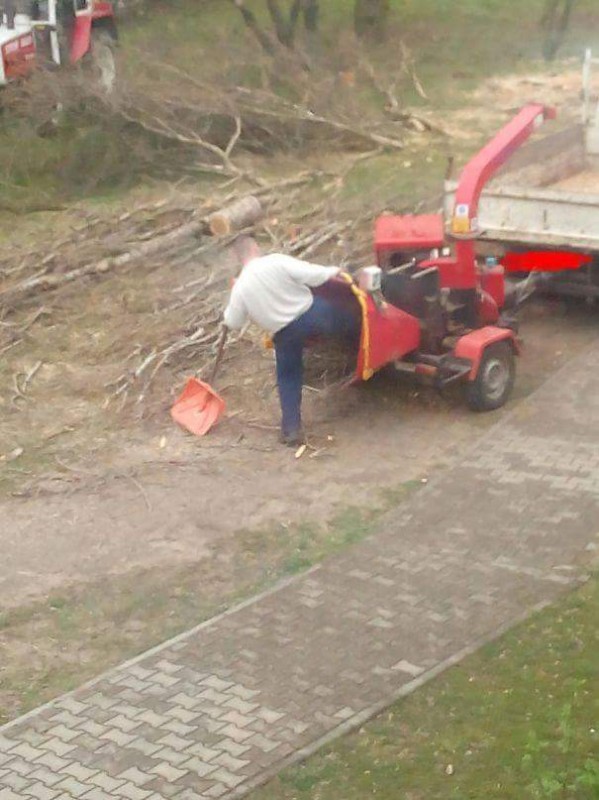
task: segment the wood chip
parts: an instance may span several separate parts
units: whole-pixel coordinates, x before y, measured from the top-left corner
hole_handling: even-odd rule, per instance
[[[14,449],[14,450],[7,454],[0,456],[0,461],[11,462],[19,458],[24,453],[24,449],[22,447],[18,447]]]
[[[298,449],[295,454],[295,459],[300,459],[305,453],[307,449],[307,445],[306,444],[302,444]]]

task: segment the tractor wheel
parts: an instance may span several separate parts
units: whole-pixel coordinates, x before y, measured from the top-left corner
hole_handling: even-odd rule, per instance
[[[473,410],[482,412],[498,409],[506,403],[512,391],[515,378],[515,357],[513,349],[509,342],[504,341],[488,346],[485,350],[479,368],[477,376],[470,384],[468,390],[468,405]]]
[[[94,90],[98,91],[105,96],[109,96],[113,94],[116,88],[117,79],[116,42],[112,35],[106,30],[92,31],[92,38],[90,50],[86,58],[86,66],[90,81]]]

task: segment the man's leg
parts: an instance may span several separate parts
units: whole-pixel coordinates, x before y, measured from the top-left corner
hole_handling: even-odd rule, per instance
[[[359,324],[350,312],[335,305],[320,297],[315,297],[312,307],[274,336],[277,370],[277,380],[282,412],[282,438],[292,444],[301,443],[303,438],[301,416],[302,387],[303,383],[303,350],[306,339],[317,336],[350,338],[354,335],[359,335]]]
[[[329,316],[327,308],[323,308],[319,298],[315,298],[311,308],[276,334],[274,339],[277,373],[277,380],[282,413],[282,439],[290,444],[302,443],[303,439],[301,412],[303,377],[303,350],[306,339],[321,332],[322,326],[326,327]]]
[[[282,422],[281,427],[283,440],[291,444],[300,443],[302,438],[301,407],[303,376],[303,340],[292,327],[295,322],[276,335],[274,339],[276,358],[277,381],[282,413]]]

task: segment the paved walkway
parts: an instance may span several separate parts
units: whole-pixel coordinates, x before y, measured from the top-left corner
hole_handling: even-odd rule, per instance
[[[100,679],[0,729],[0,800],[84,798],[88,800],[186,800],[240,796],[288,763],[360,722],[537,607],[575,583],[596,548],[599,513],[599,447],[588,434],[599,429],[599,342],[508,415],[439,477],[386,519],[382,532],[324,564],[104,675]]]

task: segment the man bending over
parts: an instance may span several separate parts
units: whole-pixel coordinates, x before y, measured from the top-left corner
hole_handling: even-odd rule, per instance
[[[290,446],[298,446],[304,442],[301,415],[303,375],[303,350],[307,340],[317,337],[357,337],[359,324],[350,312],[321,297],[315,296],[311,290],[322,285],[339,274],[341,268],[321,266],[278,253],[260,257],[256,244],[246,242],[241,253],[244,267],[233,288],[229,303],[224,314],[224,325],[229,329],[240,329],[250,320],[272,335],[275,350],[277,381],[282,413],[281,441]]]

